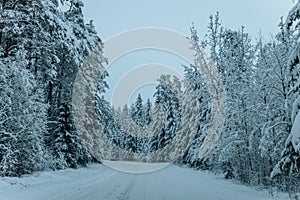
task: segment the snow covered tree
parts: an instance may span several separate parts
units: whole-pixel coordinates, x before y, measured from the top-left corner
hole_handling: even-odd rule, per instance
[[[47,169],[51,164],[51,157],[48,153],[45,147],[44,139],[47,132],[46,128],[47,118],[47,105],[42,102],[43,94],[37,85],[34,77],[25,67],[27,63],[26,59],[24,59],[24,54],[17,52],[14,58],[2,60],[0,63],[0,144],[0,176],[18,176],[34,172],[34,171]]]
[[[180,92],[180,85],[177,84],[178,78],[174,76],[172,79],[170,75],[161,75],[158,80],[159,84],[156,88],[156,91],[154,95],[156,99],[154,107],[157,109],[157,114],[164,114],[160,109],[161,107],[164,111],[165,116],[165,120],[163,123],[163,127],[161,127],[159,122],[153,127],[155,131],[159,131],[150,139],[151,149],[152,151],[156,151],[161,149],[171,142],[176,142],[172,141],[176,135],[177,131],[180,129],[181,123],[181,102],[180,95],[183,95]],[[157,161],[168,161],[168,155],[158,154],[156,158],[152,158]],[[159,129],[161,130],[156,130]]]
[[[205,164],[198,157],[200,148],[206,135],[206,131],[208,127],[210,118],[210,98],[205,84],[200,74],[192,64],[191,66],[185,66],[184,71],[185,69],[185,78],[184,80],[186,85],[190,86],[192,91],[188,91],[196,93],[196,97],[199,105],[199,110],[200,109],[199,113],[193,112],[194,115],[199,115],[199,127],[195,127],[198,131],[195,137],[193,142],[189,148],[185,153],[181,161],[182,162],[191,166],[192,167],[204,167]],[[185,103],[189,104],[189,101]]]
[[[253,145],[258,145],[258,150],[257,147],[250,146],[253,153],[253,167],[257,174],[256,178],[259,183],[270,184],[269,179],[265,178],[266,176],[270,175],[275,165],[280,158],[281,151],[290,130],[290,111],[289,106],[291,103],[288,92],[288,77],[290,76],[287,69],[288,67],[287,62],[289,47],[288,43],[289,37],[282,29],[273,42],[265,44],[261,41],[258,44],[258,59],[255,74],[256,86],[252,93],[255,106],[253,110],[255,112],[252,116],[254,130],[252,134],[251,138],[257,140],[250,143]]]
[[[49,134],[47,134],[47,147],[54,149],[50,145],[54,141],[49,141],[55,131],[59,129],[60,113],[61,105],[66,104],[70,107],[74,81],[80,65],[84,58],[96,48],[101,48],[102,43],[96,32],[92,23],[86,24],[83,19],[82,9],[83,3],[78,0],[68,0],[64,1],[52,0],[38,0],[26,1],[2,0],[0,8],[0,57],[3,64],[7,67],[19,60],[17,65],[29,71],[30,74],[34,76],[35,86],[38,93],[37,101],[42,105],[46,104],[50,105],[39,108],[48,109],[47,118],[40,127],[48,126]],[[70,9],[62,9],[62,3]],[[71,122],[71,115],[67,115],[70,119],[66,120]],[[50,149],[44,148],[43,151],[47,152]],[[78,164],[83,164],[82,161],[78,160]],[[45,139],[43,134],[41,140]]]
[[[145,125],[149,125],[150,124],[152,119],[151,118],[151,114],[150,116],[152,105],[150,99],[148,99],[146,103],[143,107],[143,111],[144,117],[143,115]]]
[[[299,173],[300,168],[299,135],[299,110],[300,106],[299,99],[299,86],[300,76],[299,72],[300,68],[299,59],[299,53],[300,45],[299,41],[300,35],[300,31],[299,27],[300,17],[299,13],[300,11],[300,0],[292,9],[289,14],[287,18],[286,23],[287,32],[292,35],[292,44],[290,47],[289,55],[290,55],[287,63],[289,68],[288,72],[290,76],[289,77],[289,90],[290,98],[293,102],[294,100],[291,116],[292,125],[291,132],[289,136],[286,141],[285,147],[282,153],[282,159],[278,163],[274,169],[271,176],[273,178],[280,175],[290,175],[290,179],[294,175]]]
[[[83,147],[79,138],[76,133],[75,128],[71,120],[70,122],[71,116],[70,109],[68,104],[62,104],[59,109],[60,113],[59,114],[58,128],[56,129],[52,135],[51,141],[53,141],[54,153],[58,159],[57,162],[57,168],[63,168],[67,167],[76,168],[79,166],[84,166],[92,160],[91,155],[87,151],[85,147]]]
[[[141,96],[141,94],[139,94],[133,106],[132,107],[131,114],[132,118],[136,124],[142,127],[144,126],[144,122],[143,105],[143,100]]]
[[[147,101],[144,105],[143,102],[143,100],[141,94],[139,94],[134,104],[131,105],[130,110],[131,116],[134,122],[141,127],[144,127],[150,124],[151,120],[150,114],[151,108],[151,103],[149,99]]]
[[[251,172],[251,160],[249,156],[249,139],[251,128],[251,111],[249,108],[251,105],[251,91],[253,72],[255,50],[251,42],[249,35],[245,32],[243,27],[239,30],[235,31],[228,29],[222,28],[219,22],[218,13],[215,17],[211,17],[209,27],[209,36],[208,41],[204,41],[203,43],[206,48],[210,47],[212,58],[222,73],[227,95],[227,114],[225,127],[223,133],[215,152],[211,153],[215,160],[213,166],[222,166],[222,163],[229,162],[240,180],[246,183],[250,182],[250,174],[246,174]]]

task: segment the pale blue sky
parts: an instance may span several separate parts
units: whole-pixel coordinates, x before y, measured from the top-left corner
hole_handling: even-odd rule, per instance
[[[158,27],[170,29],[180,32],[187,36],[190,34],[189,29],[193,21],[201,38],[206,34],[210,14],[214,14],[219,11],[222,24],[226,27],[236,29],[245,26],[246,32],[249,32],[253,40],[258,39],[260,31],[265,39],[270,39],[278,30],[277,26],[281,16],[286,16],[293,5],[293,0],[187,0],[183,1],[175,0],[118,0],[120,1],[112,0],[103,1],[91,0],[83,0],[85,5],[84,10],[85,20],[93,20],[99,35],[104,42],[115,35],[133,29],[145,27]],[[142,51],[140,52],[134,52],[121,57],[115,62],[110,65],[108,69],[110,76],[108,80],[111,90],[106,94],[106,98],[112,102],[113,91],[118,91],[116,89],[122,78],[135,68],[142,65],[146,65],[150,63],[157,63],[175,68],[181,68],[181,64],[188,64],[174,55],[156,51]],[[132,95],[130,99],[121,99],[117,106],[132,102],[140,92],[144,98],[151,98],[155,85],[145,85],[134,91],[130,91]],[[138,76],[141,79],[148,74]],[[119,96],[125,96],[120,93]],[[128,88],[122,89],[126,91]]]
[[[186,0],[184,1],[174,0],[108,0],[104,1],[94,0],[83,0],[85,5],[84,11],[86,20],[93,19],[97,28],[99,35],[104,40],[120,32],[139,27],[163,27],[176,30],[189,35],[189,28],[193,21],[200,33],[205,34],[209,15],[219,11],[223,23],[226,27],[233,28],[237,28],[244,25],[249,33],[257,38],[260,29],[265,37],[269,37],[271,33],[275,33],[277,29],[277,25],[281,16],[286,16],[293,4],[293,0]]]

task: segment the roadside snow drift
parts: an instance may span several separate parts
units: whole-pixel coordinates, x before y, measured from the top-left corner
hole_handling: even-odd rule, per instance
[[[0,178],[0,200],[161,200],[255,200],[272,200],[287,199],[287,197],[271,197],[265,192],[258,191],[236,184],[227,181],[218,176],[212,175],[206,172],[197,171],[172,165],[161,170],[149,173],[141,174],[133,174],[116,171],[102,165],[94,165],[89,167],[76,170],[71,169],[53,172],[45,172],[21,178]]]

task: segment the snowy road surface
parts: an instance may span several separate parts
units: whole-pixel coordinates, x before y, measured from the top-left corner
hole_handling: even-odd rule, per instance
[[[155,172],[143,174],[133,174],[118,172],[101,165],[94,165],[87,168],[76,170],[71,169],[54,172],[45,172],[22,178],[0,178],[0,200],[161,200],[255,200],[279,200],[279,197],[271,197],[265,192],[258,191],[236,184],[224,180],[220,177],[212,175],[206,172],[197,171],[176,166],[171,166]],[[287,199],[285,196],[280,199]]]

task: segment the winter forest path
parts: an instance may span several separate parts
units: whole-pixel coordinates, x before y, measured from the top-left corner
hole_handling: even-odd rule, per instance
[[[54,172],[45,172],[22,178],[0,178],[0,200],[161,200],[255,200],[279,200],[280,198],[271,197],[265,192],[257,191],[247,187],[232,183],[210,173],[183,168],[176,166],[170,166],[158,171],[144,174],[133,174],[116,171],[101,165],[94,165],[89,167],[76,170],[71,169]],[[286,199],[285,196],[280,199]]]

